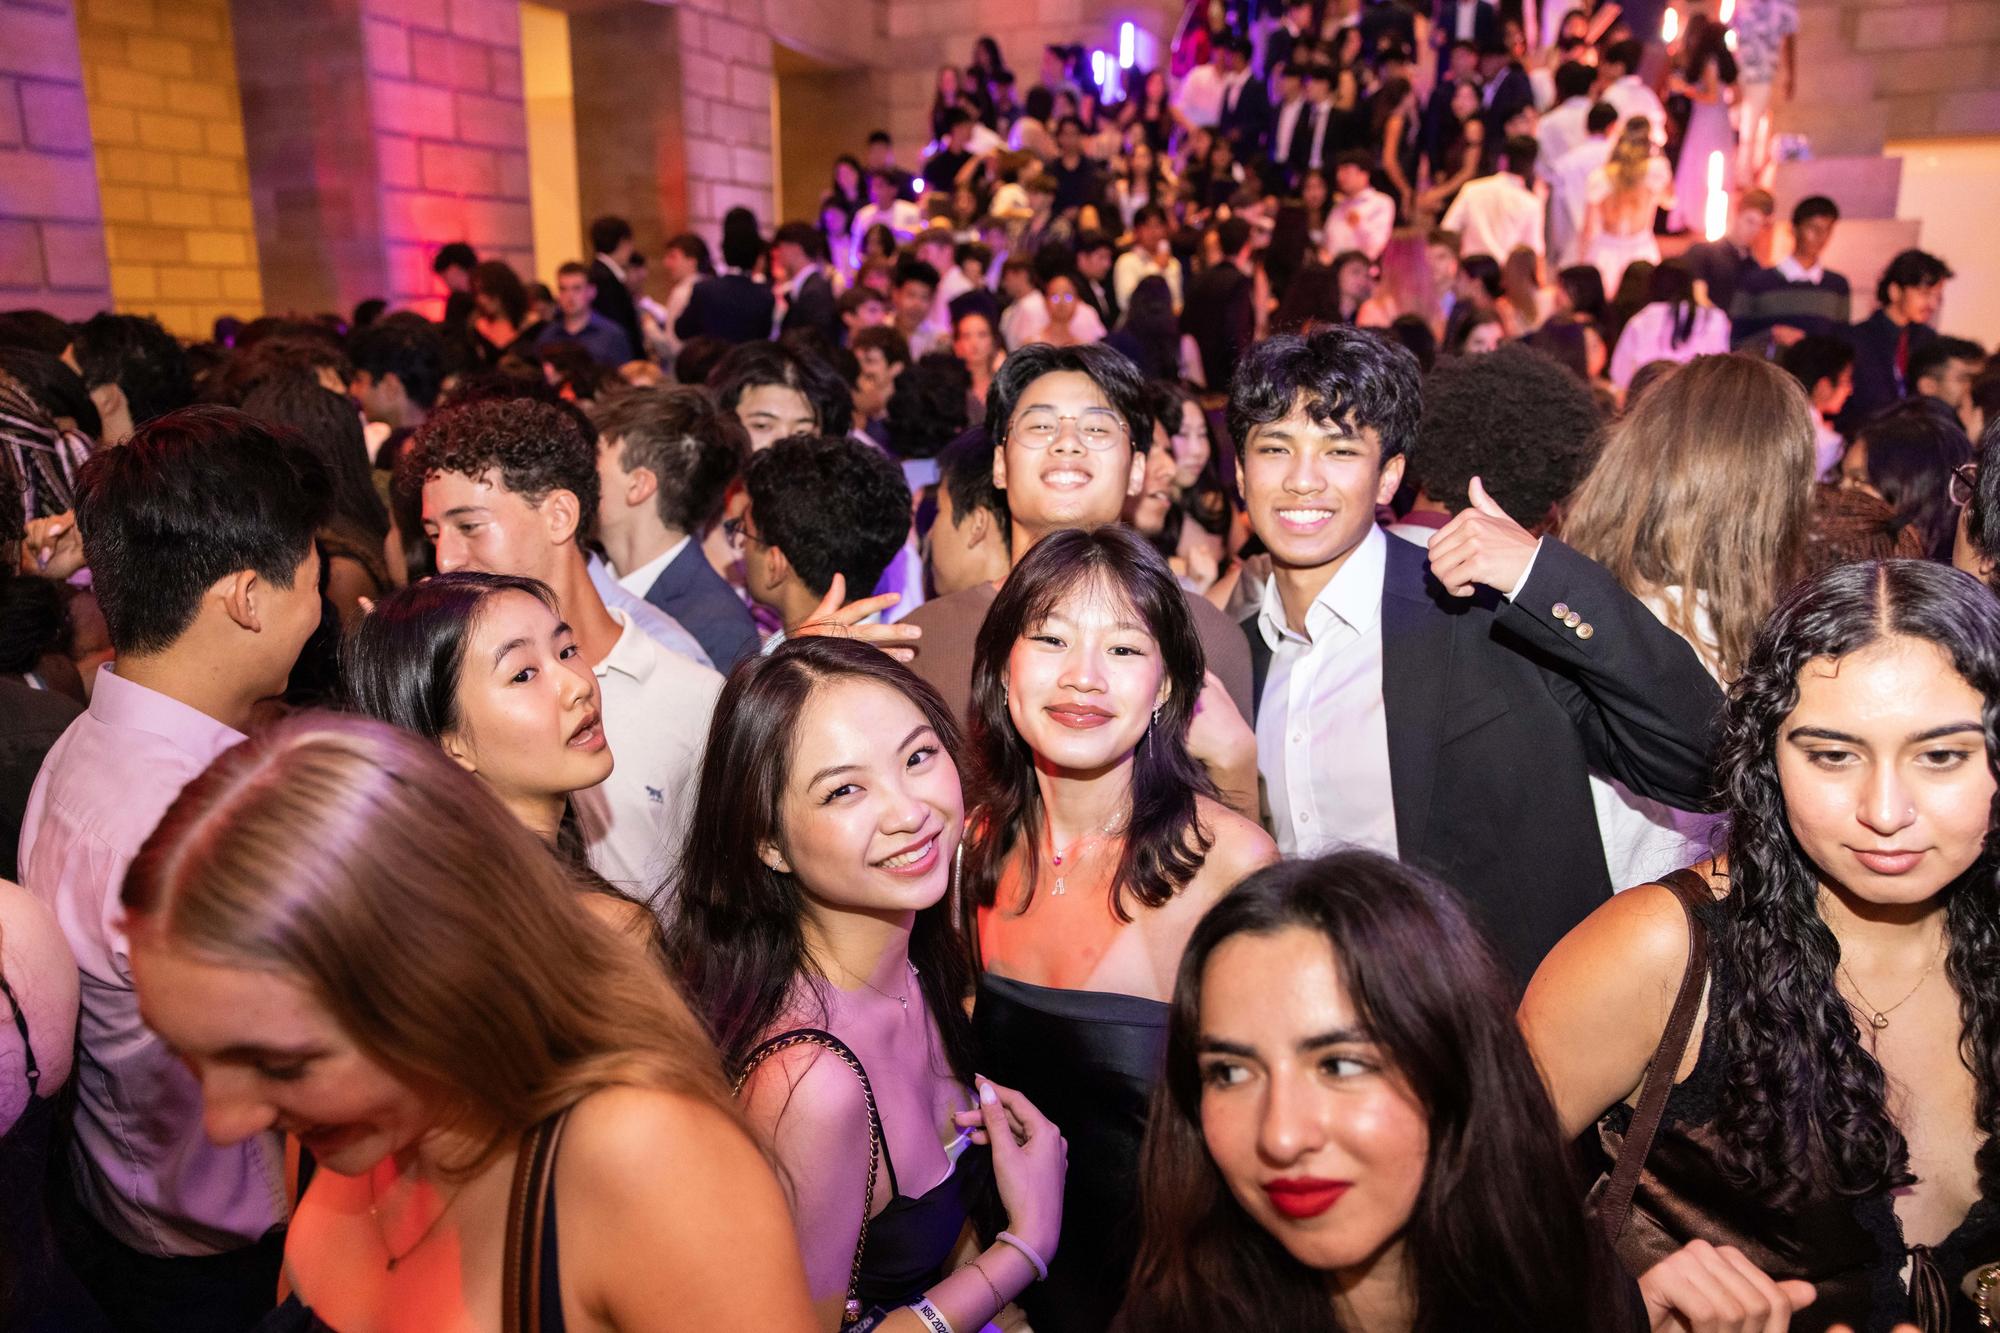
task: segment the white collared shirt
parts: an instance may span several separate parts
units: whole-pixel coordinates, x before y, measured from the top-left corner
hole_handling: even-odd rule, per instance
[[[1628,74],[1615,81],[1605,89],[1600,99],[1612,105],[1618,112],[1620,125],[1635,116],[1644,116],[1651,124],[1653,142],[1656,148],[1664,146],[1666,139],[1666,115],[1664,107],[1654,90],[1637,75]]]
[[[617,582],[620,587],[637,597],[644,598],[665,570],[683,551],[691,539],[685,536],[658,556],[618,577]]]
[[[592,553],[587,560],[587,571],[593,585],[608,609],[634,623],[640,631],[670,653],[683,657],[700,666],[713,667],[714,663],[695,636],[672,616],[625,587],[605,560]]]
[[[673,654],[651,639],[626,612],[607,606],[622,631],[611,651],[592,668],[599,684],[603,729],[614,759],[613,773],[602,783],[572,796],[591,866],[614,887],[636,899],[646,900],[661,884],[680,852],[693,802],[712,712],[724,680],[719,673]]]
[[[1272,141],[1272,160],[1281,167],[1289,158],[1296,131],[1303,119],[1303,113],[1308,105],[1302,97],[1281,103],[1277,110]]]
[[[1787,255],[1775,266],[1778,272],[1783,275],[1788,282],[1819,284],[1824,280],[1825,270],[1823,263],[1808,269],[1801,266],[1794,255]]]
[[[1327,246],[1333,255],[1349,250],[1360,251],[1372,261],[1379,259],[1386,248],[1394,228],[1396,205],[1386,194],[1371,187],[1365,187],[1353,197],[1337,197],[1329,211],[1326,224]]]
[[[1384,704],[1381,616],[1388,538],[1373,526],[1308,608],[1304,635],[1290,629],[1274,577],[1266,586],[1257,625],[1272,654],[1256,721],[1257,747],[1278,846],[1285,856],[1312,856],[1342,845],[1358,845],[1394,857],[1398,850]]]
[[[1484,254],[1503,264],[1516,247],[1525,246],[1538,256],[1545,252],[1544,203],[1514,172],[1499,172],[1471,181],[1462,187],[1442,223],[1445,229],[1460,232],[1462,254]]]

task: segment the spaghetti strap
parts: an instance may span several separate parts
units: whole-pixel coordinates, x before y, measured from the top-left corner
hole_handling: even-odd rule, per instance
[[[1697,912],[1715,899],[1704,877],[1691,869],[1679,869],[1658,881],[1675,894],[1685,912],[1689,933],[1689,949],[1686,968],[1663,1035],[1644,1074],[1630,1130],[1623,1140],[1612,1172],[1597,1209],[1599,1221],[1615,1246],[1629,1219],[1639,1178],[1663,1118],[1666,1104],[1693,1033],[1695,1020],[1708,976],[1708,933]]]
[[[886,1136],[875,1101],[872,1086],[864,1067],[851,1048],[830,1032],[816,1028],[797,1028],[773,1036],[753,1049],[744,1061],[744,1070],[738,1081],[738,1088],[754,1067],[778,1051],[799,1045],[816,1045],[831,1052],[851,1069],[861,1082],[870,1120],[871,1133],[878,1145],[887,1175],[892,1199],[901,1193]]]

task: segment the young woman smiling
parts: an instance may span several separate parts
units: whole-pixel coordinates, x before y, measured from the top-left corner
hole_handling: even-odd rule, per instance
[[[977,638],[973,679],[973,733],[980,802],[965,871],[983,969],[974,1016],[985,1068],[1035,1101],[1078,1147],[1065,1193],[1063,1242],[1046,1282],[1028,1290],[1021,1301],[1038,1333],[1103,1329],[1117,1309],[1133,1253],[1138,1148],[1164,1042],[1165,1004],[1183,945],[1203,911],[1276,851],[1263,830],[1224,807],[1184,744],[1204,677],[1202,649],[1183,595],[1164,559],[1129,529],[1108,526],[1051,533],[1035,544],[1003,584]]]
[[[1045,1256],[1055,1252],[1061,1223],[1064,1146],[1061,1134],[1022,1095],[974,1076],[971,1033],[962,1003],[971,986],[966,953],[946,902],[964,822],[953,721],[938,696],[901,665],[859,641],[812,637],[790,641],[739,668],[725,688],[714,717],[688,846],[676,878],[670,955],[677,974],[716,1035],[751,1122],[766,1134],[789,1181],[820,1328],[833,1331],[870,1308],[887,1313],[881,1328],[916,1333],[937,1313],[954,1329],[976,1330],[1037,1278]],[[982,1249],[973,1224],[997,1188],[1007,1228]]]
[[[294,1211],[285,1245],[292,1299],[272,1327],[364,1333],[415,1328],[497,1333],[503,1328],[664,1333],[744,1325],[800,1333],[813,1327],[801,1267],[779,1183],[720,1082],[714,1050],[660,971],[576,906],[570,883],[533,834],[482,785],[423,738],[364,718],[299,714],[228,750],[182,791],[137,856],[123,887],[132,971],[144,1020],[200,1080],[207,1134],[224,1144],[276,1127],[294,1135],[319,1165]]]
[[[1568,1133],[1591,1127],[1623,1167],[1630,1207],[1607,1185],[1621,1256],[1636,1271],[1693,1237],[1734,1245],[1771,1275],[1814,1283],[1818,1298],[1790,1327],[1819,1331],[1838,1319],[1871,1329],[1912,1318],[1926,1331],[1975,1327],[1959,1279],[2000,1250],[2000,906],[2000,860],[1994,849],[1996,732],[2000,732],[2000,604],[1971,577],[1930,562],[1890,561],[1841,565],[1797,589],[1770,618],[1731,690],[1718,769],[1731,821],[1726,856],[1619,895],[1583,922],[1547,957],[1527,993],[1520,1016]]]

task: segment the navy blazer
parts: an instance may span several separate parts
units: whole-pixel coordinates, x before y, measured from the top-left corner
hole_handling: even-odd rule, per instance
[[[675,335],[684,341],[699,336],[712,336],[733,343],[767,340],[772,336],[776,298],[769,287],[745,275],[732,273],[700,280],[695,285],[687,305],[675,323]]]
[[[1692,648],[1595,563],[1553,538],[1545,538],[1526,584],[1515,603],[1484,587],[1469,598],[1453,598],[1430,576],[1426,550],[1391,536],[1382,605],[1383,696],[1399,858],[1436,874],[1462,893],[1522,984],[1554,945],[1613,892],[1587,778],[1592,768],[1678,809],[1711,807],[1710,755],[1718,734],[1722,694]],[[1246,619],[1259,706],[1271,655],[1254,615]]]
[[[748,608],[710,564],[699,541],[692,538],[645,593],[645,600],[675,618],[700,644],[718,670],[726,675],[736,662],[757,652],[760,642]]]

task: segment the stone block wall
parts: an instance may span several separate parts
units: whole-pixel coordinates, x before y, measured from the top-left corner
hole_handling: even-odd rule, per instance
[[[1885,139],[2000,133],[2000,0],[1800,0],[1799,100],[1778,110],[1779,126],[1808,135],[1817,155],[1879,152]]]
[[[73,0],[0,0],[0,309],[35,306],[69,318],[82,318],[109,306],[110,292],[103,224],[75,26]]]
[[[78,0],[76,28],[82,54],[89,113],[68,120],[95,148],[113,301],[120,310],[150,314],[181,336],[205,336],[217,315],[258,313],[263,304],[228,0]]]
[[[773,40],[761,0],[687,0],[678,10],[683,114],[686,135],[686,208],[690,227],[713,239],[719,235],[721,217],[733,207],[748,207],[767,230],[773,225]]]

